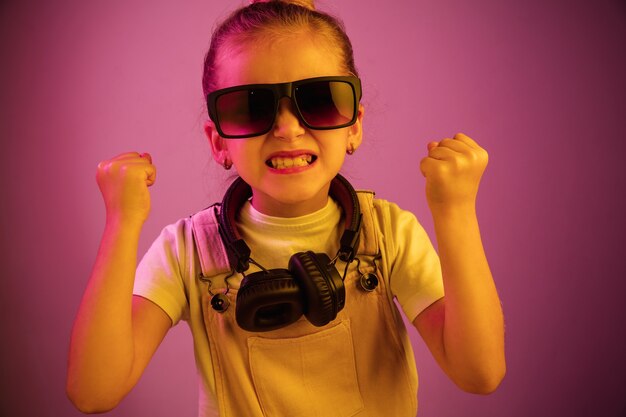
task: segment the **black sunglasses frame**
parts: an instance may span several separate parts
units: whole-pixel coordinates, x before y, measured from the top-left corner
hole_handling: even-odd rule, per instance
[[[298,118],[307,128],[315,130],[331,130],[351,126],[356,122],[358,114],[358,105],[362,96],[361,83],[359,78],[354,76],[326,76],[299,80],[291,82],[272,84],[253,84],[230,87],[213,91],[207,95],[207,105],[209,116],[214,123],[217,130],[220,136],[227,139],[237,139],[248,138],[262,135],[268,133],[273,127],[277,112],[280,99],[287,97],[291,99],[294,104]],[[293,97],[293,92],[300,86],[323,81],[333,81],[346,83],[350,85],[353,91],[354,104],[354,110],[352,118],[349,122],[337,126],[325,127],[316,127],[309,124],[303,116],[297,102]],[[233,92],[249,90],[252,89],[262,89],[272,91],[274,98],[274,115],[273,120],[265,130],[259,133],[240,135],[230,135],[223,132],[220,125],[217,107],[217,101],[220,96]]]

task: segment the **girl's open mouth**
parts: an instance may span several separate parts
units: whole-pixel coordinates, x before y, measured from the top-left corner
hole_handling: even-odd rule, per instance
[[[279,170],[297,167],[302,167],[307,166],[313,163],[317,158],[317,156],[309,154],[305,154],[294,157],[282,157],[278,156],[269,159],[265,162],[268,167]]]

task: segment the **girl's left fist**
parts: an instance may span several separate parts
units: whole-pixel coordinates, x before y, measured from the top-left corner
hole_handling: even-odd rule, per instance
[[[488,153],[468,136],[458,132],[452,139],[447,138],[437,142],[429,142],[428,147],[428,156],[421,160],[420,169],[426,180],[426,197],[431,210],[441,207],[475,205],[480,180],[488,162]]]

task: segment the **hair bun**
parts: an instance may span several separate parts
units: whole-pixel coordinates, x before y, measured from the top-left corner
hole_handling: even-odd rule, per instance
[[[262,3],[275,1],[279,1],[284,3],[297,5],[306,8],[310,10],[316,10],[315,7],[314,0],[251,0],[251,3]]]

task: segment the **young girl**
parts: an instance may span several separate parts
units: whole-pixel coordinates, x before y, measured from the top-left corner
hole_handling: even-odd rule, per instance
[[[505,372],[502,311],[480,239],[475,207],[479,181],[487,163],[487,154],[475,141],[462,134],[429,144],[420,168],[426,179],[426,197],[434,219],[439,257],[413,215],[366,192],[356,193],[339,172],[346,156],[355,153],[362,141],[361,87],[349,40],[339,22],[306,2],[257,2],[236,11],[216,29],[205,62],[203,82],[209,114],[205,129],[215,160],[226,169],[235,168],[240,178],[233,183],[222,202],[165,228],[137,267],[136,257],[140,231],[150,209],[149,187],[155,182],[156,170],[148,153],[128,152],[98,165],[97,180],[106,204],[106,225],[97,259],[73,328],[66,389],[70,398],[81,411],[96,412],[113,409],[134,386],[170,327],[185,319],[193,332],[196,361],[201,377],[200,416],[415,416],[417,409],[417,375],[409,340],[394,298],[417,329],[440,366],[459,387],[469,392],[488,393],[496,389]]]

